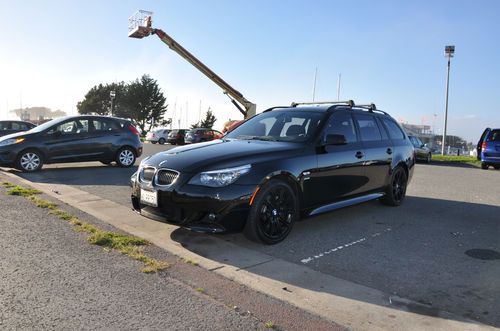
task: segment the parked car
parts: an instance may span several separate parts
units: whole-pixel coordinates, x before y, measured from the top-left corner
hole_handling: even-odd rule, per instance
[[[151,131],[146,134],[146,138],[145,140],[150,142],[154,144],[158,143],[160,144],[164,144],[167,142],[168,136],[171,130],[162,128],[158,128]]]
[[[114,161],[121,167],[131,167],[134,163],[136,158],[142,154],[142,144],[139,137],[139,132],[129,121],[117,118],[100,116],[71,116],[52,120],[34,128],[29,131],[8,135],[0,138],[0,166],[15,167],[26,172],[33,172],[41,169],[43,164],[90,161],[100,161],[106,165]]]
[[[10,120],[3,120],[1,121],[0,122],[0,137],[14,133],[20,132],[27,131],[35,127],[36,125],[32,123],[24,121]]]
[[[186,144],[191,143],[197,143],[202,142],[209,141],[220,138],[223,134],[220,132],[216,130],[205,128],[196,128],[190,130],[186,133],[184,141]]]
[[[229,132],[236,128],[244,122],[246,120],[231,120],[227,122],[226,122],[223,127],[222,132],[223,133]]]
[[[138,170],[131,178],[133,208],[144,216],[182,226],[195,231],[217,232],[242,230],[249,239],[269,244],[275,244],[285,239],[300,216],[314,215],[374,199],[380,199],[383,203],[393,206],[400,205],[404,200],[407,186],[412,176],[415,162],[412,144],[397,122],[386,113],[376,110],[374,106],[356,106],[351,102],[324,104],[294,104],[289,107],[272,108],[251,118],[221,139],[204,144],[179,147],[145,158],[141,163]]]
[[[432,159],[432,153],[430,149],[424,144],[422,142],[418,137],[414,136],[408,136],[413,146],[414,146],[416,159],[430,163]]]
[[[490,165],[496,169],[500,169],[500,129],[495,129],[487,128],[483,133],[477,145],[477,156],[481,163],[481,169],[488,169]]]
[[[188,130],[186,129],[175,129],[171,131],[168,136],[167,142],[173,145],[183,145],[185,140],[185,135]]]

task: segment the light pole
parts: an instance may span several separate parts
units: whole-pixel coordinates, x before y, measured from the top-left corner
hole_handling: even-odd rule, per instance
[[[450,46],[445,46],[445,57],[449,58],[448,59],[447,66],[446,92],[445,99],[445,111],[444,126],[442,140],[442,155],[446,154],[445,153],[445,145],[447,129],[447,122],[448,106],[449,84],[450,67],[451,59],[454,55],[455,51],[455,46],[453,45],[448,45]]]
[[[114,99],[116,95],[115,91],[113,90],[111,91],[110,91],[111,107],[111,116],[113,116],[114,106]]]

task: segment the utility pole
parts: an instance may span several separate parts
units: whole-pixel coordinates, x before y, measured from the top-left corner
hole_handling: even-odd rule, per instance
[[[340,96],[341,80],[341,75],[339,72],[338,79],[337,94],[337,101],[340,101]]]
[[[318,69],[316,66],[315,71],[314,80],[313,87],[312,100],[314,103],[315,99],[315,95],[316,85],[317,75]]]
[[[445,111],[444,126],[442,140],[442,155],[446,154],[445,153],[445,146],[447,130],[447,123],[448,107],[449,85],[450,68],[451,64],[451,59],[454,55],[455,50],[455,46],[451,45],[449,46],[445,46],[445,55],[448,59],[447,64],[447,74],[446,85],[445,106]]]

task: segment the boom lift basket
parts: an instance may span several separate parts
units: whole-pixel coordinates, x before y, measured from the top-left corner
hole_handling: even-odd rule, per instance
[[[140,39],[145,37],[149,35],[152,30],[151,26],[152,22],[152,18],[153,12],[141,10],[140,9],[129,18],[129,31],[128,36],[132,38],[136,38]]]

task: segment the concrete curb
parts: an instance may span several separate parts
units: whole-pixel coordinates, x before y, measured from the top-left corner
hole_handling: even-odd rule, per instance
[[[2,173],[16,181],[40,190],[50,196],[87,213],[124,231],[148,240],[157,246],[182,258],[198,262],[200,266],[255,290],[284,301],[304,310],[355,330],[493,330],[494,328],[416,303],[401,298],[390,296],[378,290],[353,283],[280,259],[226,242],[215,236],[197,236],[181,231],[178,227],[144,218],[126,207],[67,185],[38,183],[29,181],[9,172]],[[172,236],[182,240],[184,244],[171,240]]]

